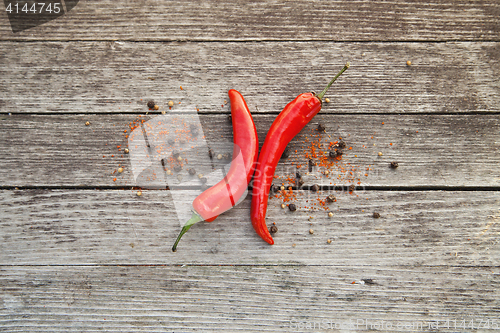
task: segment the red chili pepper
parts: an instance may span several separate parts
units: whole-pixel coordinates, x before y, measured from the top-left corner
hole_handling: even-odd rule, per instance
[[[322,108],[322,99],[326,92],[336,79],[350,66],[348,62],[341,71],[334,77],[323,91],[318,95],[311,93],[303,93],[290,102],[278,116],[273,123],[266,137],[262,148],[259,157],[253,183],[253,187],[251,209],[251,216],[252,224],[256,232],[268,243],[272,245],[274,242],[266,225],[265,218],[269,192],[273,177],[277,164],[287,145]]]
[[[226,176],[219,182],[199,195],[193,202],[193,207],[194,211],[192,216],[183,227],[172,249],[175,253],[177,245],[181,238],[190,228],[194,224],[203,220],[210,222],[214,220],[222,213],[232,208],[245,192],[254,172],[258,154],[258,140],[256,128],[253,119],[246,103],[243,97],[238,91],[231,89],[228,93],[231,105],[231,114],[233,129],[233,157],[230,168]]]

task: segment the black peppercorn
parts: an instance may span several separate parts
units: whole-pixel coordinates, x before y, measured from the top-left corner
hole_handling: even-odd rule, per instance
[[[311,187],[312,192],[313,191],[316,192],[320,189],[319,185],[315,184]]]
[[[147,105],[149,109],[153,109],[155,105],[155,102],[153,101],[149,101],[147,104]]]
[[[290,150],[287,146],[281,156],[281,159],[288,158],[290,154]]]
[[[182,166],[178,164],[174,166],[173,169],[175,172],[180,172],[182,170]]]
[[[301,187],[304,185],[304,182],[301,178],[298,182],[298,186]]]
[[[393,161],[392,163],[391,161],[390,167],[394,169],[398,168],[399,165],[398,162]]]
[[[195,175],[196,173],[196,172],[194,168],[190,168],[189,170],[188,168],[188,173],[191,175]]]
[[[324,132],[326,128],[322,124],[318,124],[317,130],[320,132]]]
[[[349,187],[349,191],[351,192],[355,190],[355,185],[353,184],[352,183]]]
[[[338,143],[338,147],[342,149],[346,148],[346,143],[342,140],[341,139]]]
[[[290,211],[296,211],[296,209],[297,209],[295,204],[289,204],[289,206],[288,206]]]
[[[200,177],[200,181],[203,183],[201,184],[205,184],[207,182],[207,178],[206,177],[202,177],[201,179]]]
[[[277,232],[278,230],[278,228],[277,227],[273,225],[273,226],[270,227],[270,233],[273,234]]]
[[[336,201],[336,197],[332,194],[331,194],[327,196],[326,200],[331,203],[332,202]]]
[[[342,156],[343,154],[343,150],[341,149],[337,149],[336,154],[338,156]]]
[[[374,212],[373,215],[374,218],[380,218],[380,214],[378,212]]]
[[[302,177],[299,172],[296,172],[296,179],[301,179]]]
[[[173,151],[172,154],[173,157],[175,158],[179,157],[179,152],[175,151]]]
[[[330,159],[331,158],[335,158],[337,156],[337,152],[335,151],[330,151],[329,154]]]

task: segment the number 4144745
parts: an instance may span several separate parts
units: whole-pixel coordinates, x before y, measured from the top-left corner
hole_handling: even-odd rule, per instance
[[[22,4],[16,3],[15,4],[9,3],[6,9],[7,12],[16,14],[20,13],[31,14],[53,14],[51,13],[58,14],[61,10],[60,3],[34,3],[30,6],[26,3],[24,3],[24,7]]]

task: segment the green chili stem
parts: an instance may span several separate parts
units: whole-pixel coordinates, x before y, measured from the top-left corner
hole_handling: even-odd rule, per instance
[[[172,248],[172,251],[175,252],[178,244],[181,238],[190,228],[194,224],[203,220],[199,215],[193,212],[192,216],[186,223],[183,227],[174,244]]]
[[[349,68],[350,64],[348,61],[346,64],[338,74],[333,78],[322,92],[318,95],[316,96],[321,100],[322,100],[327,91],[330,87],[343,72]]]

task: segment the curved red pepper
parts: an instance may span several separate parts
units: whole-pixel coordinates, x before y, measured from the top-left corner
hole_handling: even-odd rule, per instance
[[[319,95],[312,93],[303,93],[290,102],[278,116],[273,123],[267,135],[260,153],[254,176],[251,209],[251,216],[252,224],[256,232],[268,243],[273,245],[274,241],[266,225],[265,218],[267,207],[269,191],[277,164],[287,145],[303,128],[321,109],[323,96],[336,79],[349,67],[349,62],[343,68]]]
[[[245,192],[254,172],[258,154],[258,140],[256,128],[253,119],[246,103],[243,97],[238,91],[231,89],[228,93],[231,105],[231,113],[233,129],[233,157],[230,168],[226,176],[222,180],[199,195],[193,202],[193,206],[194,212],[192,217],[185,225],[182,229],[172,249],[175,253],[177,245],[184,233],[188,231],[191,226],[196,223],[203,220],[210,222],[214,220],[222,213],[232,208]]]

